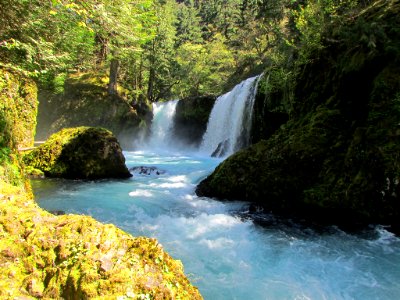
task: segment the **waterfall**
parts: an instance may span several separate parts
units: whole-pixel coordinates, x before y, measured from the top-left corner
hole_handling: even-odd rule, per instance
[[[257,85],[259,76],[256,76],[243,81],[237,85],[229,92],[217,98],[209,118],[206,131],[203,137],[202,143],[200,147],[201,152],[220,157],[229,155],[244,147],[248,146],[250,134],[252,118],[252,114]]]
[[[174,100],[166,102],[161,102],[153,103],[153,116],[150,135],[147,144],[149,147],[161,150],[165,150],[171,146],[172,135],[171,133],[173,125],[173,121],[175,113],[178,100]]]

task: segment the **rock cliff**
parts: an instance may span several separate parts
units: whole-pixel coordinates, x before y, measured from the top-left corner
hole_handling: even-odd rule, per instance
[[[110,96],[107,91],[107,77],[103,78],[101,74],[77,73],[68,76],[58,89],[51,90],[42,88],[39,89],[38,97],[39,101],[38,122],[36,140],[45,140],[52,134],[66,128],[83,126],[102,127],[112,131],[116,136],[124,149],[132,148],[131,141],[136,132],[140,130],[146,130],[148,124],[151,120],[151,106],[142,103],[132,106],[122,96],[115,94]]]
[[[201,143],[203,134],[205,133],[209,116],[216,100],[216,96],[199,96],[195,97],[184,98],[178,102],[174,119],[174,135],[184,142],[187,145],[197,147]]]
[[[274,66],[266,74],[264,85],[269,75],[269,89],[264,89],[264,95],[256,108],[260,113],[254,117],[259,125],[255,129],[254,140],[259,142],[227,159],[207,178],[197,188],[197,194],[225,199],[245,199],[274,212],[293,215],[321,222],[347,225],[377,223],[392,225],[392,229],[398,230],[400,217],[400,155],[400,76],[400,18],[400,5],[398,1],[376,1],[356,15],[352,15],[345,24],[325,33],[322,49],[314,54],[310,60],[299,66],[290,85],[285,85],[275,77]],[[277,121],[271,128],[267,114],[278,116]],[[268,90],[273,98],[269,99]]]

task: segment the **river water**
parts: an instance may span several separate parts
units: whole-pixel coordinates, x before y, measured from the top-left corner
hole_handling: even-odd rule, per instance
[[[157,238],[171,256],[182,261],[187,275],[194,285],[198,286],[204,298],[209,300],[236,299],[382,299],[400,299],[400,239],[379,226],[365,233],[349,234],[334,228],[317,230],[303,226],[279,224],[260,226],[246,213],[247,205],[241,202],[222,202],[195,196],[194,191],[196,184],[216,167],[221,159],[207,157],[194,153],[153,153],[149,151],[125,152],[128,167],[144,166],[157,168],[159,175],[154,170],[150,175],[135,173],[134,177],[124,180],[79,181],[49,179],[32,181],[36,199],[40,206],[48,210],[61,210],[70,213],[90,215],[103,222],[112,223],[135,236],[141,235]]]
[[[149,140],[138,142],[144,151],[125,152],[127,167],[135,169],[133,178],[123,180],[73,181],[50,179],[32,181],[36,199],[40,206],[48,210],[61,210],[69,213],[89,215],[105,223],[112,223],[135,236],[145,236],[157,238],[171,256],[183,262],[186,274],[194,285],[198,286],[205,300],[319,299],[400,299],[400,239],[380,226],[357,234],[350,234],[333,227],[316,229],[284,220],[280,221],[270,215],[259,213],[252,216],[248,211],[248,204],[241,202],[222,202],[196,196],[194,192],[196,185],[211,172],[224,159],[209,157],[219,146],[226,156],[247,145],[252,104],[258,79],[254,77],[242,82],[230,92],[218,98],[211,114],[200,149],[190,152],[172,135],[173,121],[178,100],[153,104],[153,120]]]

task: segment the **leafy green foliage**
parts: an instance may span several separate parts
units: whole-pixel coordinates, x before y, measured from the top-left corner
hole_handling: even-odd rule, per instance
[[[33,1],[5,0],[0,5],[0,58],[3,64],[11,65],[35,73],[44,84],[55,89],[57,93],[62,92],[60,73],[66,74],[77,71],[91,72],[95,69],[105,70],[110,67],[112,61],[119,66],[110,72],[111,84],[115,85],[109,92],[118,92],[117,83],[123,88],[125,99],[134,106],[148,102],[200,94],[219,94],[229,89],[240,80],[275,65],[280,65],[277,69],[294,68],[307,62],[313,54],[322,50],[325,44],[323,37],[325,32],[334,30],[347,20],[353,18],[365,4],[355,0],[311,0],[305,1],[291,0],[208,0],[204,1],[140,0],[134,2],[127,0],[80,1],[76,0]],[[366,20],[364,24],[359,23],[359,36],[350,39],[373,50],[382,39],[378,27]]]
[[[219,94],[222,92],[222,87],[221,83],[229,76],[234,68],[234,60],[233,55],[224,43],[224,39],[221,35],[217,35],[213,41],[205,45],[186,43],[181,46],[178,51],[178,57],[177,61],[180,68],[181,76],[186,76],[186,80],[183,81],[175,87],[175,93],[183,96],[189,91],[190,95],[208,94],[206,93]]]

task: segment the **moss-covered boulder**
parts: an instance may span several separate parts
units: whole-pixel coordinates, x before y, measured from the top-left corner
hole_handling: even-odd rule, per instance
[[[244,199],[254,202],[270,211],[292,214],[321,222],[350,225],[374,223],[391,224],[395,230],[399,230],[400,218],[400,67],[400,5],[398,1],[377,1],[356,16],[349,19],[345,27],[337,28],[324,37],[324,48],[315,54],[313,59],[301,66],[295,76],[292,91],[281,92],[283,105],[285,101],[284,93],[292,95],[289,119],[264,140],[243,151],[237,153],[225,161],[197,187],[197,194],[227,199]],[[380,39],[373,46],[364,40],[366,34],[379,35]],[[363,41],[354,47],[354,40]]]
[[[191,285],[184,273],[181,262],[172,259],[155,240],[142,237],[134,237],[109,224],[104,225],[89,217],[73,215],[55,216],[39,208],[33,198],[29,182],[24,176],[23,166],[17,147],[31,145],[35,118],[35,83],[19,72],[0,69],[0,124],[1,128],[0,153],[0,299],[191,299],[202,299],[198,289]],[[93,134],[114,141],[109,132],[102,129],[79,128],[77,135]],[[102,144],[97,150],[103,152]],[[53,144],[57,149],[60,145]]]
[[[151,105],[144,100],[136,103],[132,103],[125,94],[126,91],[120,90],[118,94],[110,95],[107,90],[108,78],[105,74],[87,73],[76,73],[65,76],[60,76],[55,79],[55,85],[54,89],[47,89],[40,86],[38,95],[39,101],[38,122],[37,127],[36,140],[45,140],[52,134],[59,131],[64,128],[81,127],[79,126],[101,127],[105,128],[113,132],[120,142],[123,149],[128,149],[132,148],[132,136],[141,130],[146,130],[147,124],[151,122]]]
[[[57,133],[52,135],[46,142],[25,155],[24,160],[25,164],[30,167],[42,171],[46,177],[78,178],[85,179],[110,178],[126,178],[131,176],[125,164],[125,159],[123,155],[122,150],[117,140],[110,131],[102,128],[86,127],[64,129]]]
[[[177,103],[174,119],[174,136],[182,140],[186,145],[190,145],[196,147],[201,143],[202,137],[206,130],[209,116],[216,100],[215,96],[206,96],[189,97],[181,100]]]
[[[74,215],[55,216],[38,208],[30,196],[17,187],[1,183],[0,191],[0,299],[151,299],[203,299],[197,289],[192,286],[184,274],[181,262],[172,259],[155,240],[142,237],[133,237],[112,225],[104,225],[89,217]]]
[[[24,185],[25,179],[21,172],[22,164],[20,157],[14,149],[29,147],[33,147],[33,137],[35,130],[37,109],[38,105],[37,98],[37,87],[33,81],[17,71],[8,68],[0,67],[0,181],[4,182],[8,182],[15,185]]]

